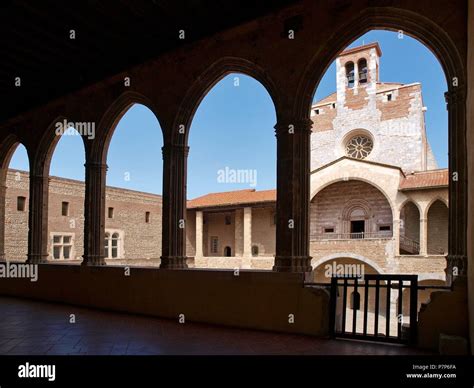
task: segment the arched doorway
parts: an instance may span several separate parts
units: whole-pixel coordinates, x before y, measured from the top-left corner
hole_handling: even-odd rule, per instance
[[[418,255],[420,252],[420,212],[417,206],[413,202],[409,201],[402,208],[400,212],[400,255]]]
[[[448,208],[444,202],[440,200],[437,200],[432,203],[428,210],[427,217],[428,239],[427,246],[428,254],[437,255],[443,255],[447,254],[448,248],[448,231],[447,227],[449,214]]]

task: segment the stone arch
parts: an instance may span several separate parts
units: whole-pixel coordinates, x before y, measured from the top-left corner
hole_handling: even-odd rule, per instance
[[[308,64],[300,79],[295,102],[295,110],[300,116],[309,118],[309,113],[314,93],[321,79],[329,66],[341,51],[353,41],[367,32],[374,29],[384,29],[396,31],[400,31],[417,39],[433,52],[443,68],[449,90],[453,88],[452,81],[455,77],[458,81],[458,88],[465,88],[466,82],[466,73],[461,56],[455,44],[442,27],[420,14],[405,10],[382,7],[370,7],[361,12],[334,32],[328,40],[332,45],[321,46],[320,50],[314,54],[312,59]]]
[[[318,194],[324,189],[335,183],[343,181],[348,181],[352,180],[359,181],[366,183],[374,187],[382,193],[389,204],[390,208],[391,208],[392,216],[396,214],[396,205],[392,202],[388,193],[376,183],[366,178],[358,177],[350,177],[347,179],[343,178],[339,178],[333,179],[327,182],[320,186],[314,191],[310,194],[310,202],[312,202],[316,196]]]
[[[426,219],[428,215],[429,210],[433,204],[437,201],[439,201],[443,203],[447,208],[449,208],[449,204],[448,201],[440,196],[435,196],[435,197],[431,199],[427,205],[426,204],[424,218]]]
[[[177,130],[173,131],[169,139],[173,144],[188,145],[189,130],[193,117],[201,102],[210,90],[222,79],[227,75],[231,73],[240,73],[251,77],[262,84],[272,99],[276,111],[277,123],[282,109],[277,86],[272,80],[266,70],[254,63],[246,59],[234,57],[223,57],[212,64],[201,74],[188,90],[180,105],[172,128],[176,129],[183,125],[185,129],[185,133],[183,137]]]
[[[449,209],[445,202],[440,199],[435,199],[426,210],[427,232],[427,254],[443,255],[447,253],[448,247],[448,229],[446,226],[448,219]]]
[[[420,226],[420,221],[422,218],[423,212],[419,204],[410,198],[405,200],[399,208],[399,212],[400,226],[399,224],[400,233],[399,246],[400,254],[409,254],[407,255],[416,254],[414,255],[420,254],[421,233]]]
[[[61,115],[55,118],[48,127],[40,141],[38,146],[30,163],[30,167],[31,175],[44,176],[49,175],[49,171],[50,165],[54,151],[62,135],[58,136],[56,132],[57,123],[68,121],[70,120],[66,117]],[[86,145],[85,136],[80,136],[83,141],[84,150],[86,150]]]
[[[467,126],[466,113],[467,81],[467,70],[463,59],[455,43],[444,29],[438,24],[421,14],[392,7],[368,7],[335,31],[325,41],[330,41],[332,45],[321,45],[302,73],[298,84],[294,106],[295,115],[310,120],[310,110],[314,94],[324,74],[339,52],[358,37],[373,29],[384,29],[402,32],[413,37],[423,43],[437,58],[445,74],[448,90],[445,94],[448,105],[449,169],[458,173],[458,181],[456,185],[449,185],[450,200],[449,215],[449,243],[448,268],[455,266],[460,268],[460,274],[465,274],[467,270],[467,163],[466,130]]]
[[[97,137],[93,140],[87,160],[105,164],[106,162],[109,145],[118,124],[123,117],[133,105],[138,104],[142,105],[149,109],[155,116],[159,124],[164,138],[163,127],[160,121],[155,104],[147,97],[140,93],[133,91],[128,91],[123,93],[113,102],[102,116],[97,127]]]

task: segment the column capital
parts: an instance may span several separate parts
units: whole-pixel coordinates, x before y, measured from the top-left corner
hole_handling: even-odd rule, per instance
[[[187,157],[189,153],[189,146],[182,144],[165,144],[162,148],[163,157],[164,156],[168,156],[174,153],[174,154],[183,155]]]
[[[84,163],[84,167],[87,169],[94,169],[107,171],[108,170],[108,166],[106,163],[91,161]]]
[[[464,102],[467,96],[467,94],[466,89],[464,85],[459,85],[455,87],[454,86],[444,94],[446,103],[449,105],[451,104],[455,104]]]
[[[311,133],[312,129],[313,121],[309,118],[290,118],[286,119],[280,120],[274,125],[276,136],[288,134],[301,133]]]

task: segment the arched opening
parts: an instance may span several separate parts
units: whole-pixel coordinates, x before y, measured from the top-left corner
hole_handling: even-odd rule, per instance
[[[253,256],[266,256],[271,259],[275,253],[275,239],[276,227],[274,221],[276,202],[276,140],[274,134],[274,127],[276,120],[275,108],[271,97],[266,88],[254,78],[238,73],[232,73],[224,77],[212,87],[202,100],[195,113],[189,133],[188,181],[187,222],[186,234],[187,248],[187,255],[194,258],[194,266],[208,268],[233,268],[237,265],[249,266],[243,263]],[[232,256],[235,260],[219,260],[219,255]],[[273,268],[270,260],[265,270]]]
[[[27,260],[28,246],[28,228],[29,206],[29,160],[26,148],[22,144],[18,143],[12,146],[10,152],[11,159],[6,161],[6,166],[3,177],[5,186],[5,200],[4,205],[5,212],[4,217],[3,246],[4,259],[8,261],[16,261],[23,262]]]
[[[78,131],[72,126],[58,122],[66,126],[62,131],[57,131],[56,136],[60,136],[53,144],[53,148],[49,170],[48,199],[48,260],[55,261],[81,262],[83,258],[84,208],[85,154],[83,140]]]
[[[313,257],[320,255],[321,249],[326,250],[332,245],[329,241],[338,240],[345,244],[354,239],[367,240],[380,239],[388,241],[392,236],[392,226],[393,222],[391,206],[384,194],[371,184],[356,180],[344,180],[329,185],[318,192],[311,201],[310,208],[310,235],[311,247],[310,252]],[[346,248],[359,249],[353,240]],[[366,245],[367,241],[361,241],[361,243]]]
[[[416,255],[420,254],[420,213],[418,207],[413,202],[409,201],[402,208],[400,212],[400,244],[399,249],[401,255]]]
[[[445,91],[447,90],[446,75],[433,51],[418,40],[390,29],[378,31],[374,29],[358,37],[337,54],[318,84],[311,107],[308,111],[313,123],[311,138],[311,193],[322,193],[320,182],[327,182],[329,177],[334,180],[346,181],[354,169],[359,175],[381,187],[393,209],[405,203],[399,215],[395,214],[390,222],[381,221],[374,232],[385,233],[392,238],[379,252],[380,257],[384,257],[383,269],[392,273],[412,273],[419,270],[412,262],[403,262],[397,267],[389,266],[390,257],[402,255],[432,255],[434,251],[426,250],[426,239],[420,239],[427,234],[425,221],[414,201],[422,204],[448,194],[448,115],[446,111]],[[349,211],[342,214],[339,220],[330,215],[331,209],[345,200],[356,200],[370,202],[364,194],[353,190],[352,195],[340,191],[332,193],[341,200],[326,200],[316,214],[317,205],[312,202],[310,208],[310,253],[314,256],[322,246],[331,254],[330,240],[345,237],[356,230],[358,237],[363,229],[366,235],[367,214],[362,208],[356,209],[354,215]],[[343,250],[354,255],[361,252],[357,246],[348,244]],[[355,83],[349,83],[354,65]],[[447,234],[448,220],[441,228]],[[439,276],[444,272],[439,264]],[[369,217],[372,222],[379,217]],[[416,57],[416,61],[405,60]]]
[[[137,103],[129,106],[109,136],[106,146],[107,176],[105,215],[105,257],[108,263],[121,265],[154,266],[160,266],[162,231],[162,204],[163,162],[161,151],[163,144],[163,137],[161,127],[155,114],[146,106]]]
[[[359,72],[358,76],[358,80],[359,84],[367,83],[368,79],[368,72],[367,61],[365,58],[361,58],[358,62],[358,72]]]
[[[427,245],[428,254],[437,255],[446,255],[448,250],[448,230],[446,226],[449,221],[448,208],[444,202],[440,200],[437,200],[432,203],[428,210],[427,217],[427,226],[428,230],[427,237],[428,240]]]
[[[355,84],[355,73],[354,64],[353,62],[349,62],[345,64],[345,73],[346,77],[347,85],[349,88],[353,88]]]

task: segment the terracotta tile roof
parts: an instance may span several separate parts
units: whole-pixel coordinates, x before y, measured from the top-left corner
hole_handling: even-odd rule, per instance
[[[448,169],[442,169],[438,170],[429,171],[421,172],[416,172],[413,174],[407,175],[400,183],[400,190],[409,190],[427,188],[448,186],[449,180],[449,176]]]
[[[187,201],[187,209],[235,205],[256,203],[269,202],[276,202],[276,190],[265,190],[257,191],[254,189],[248,189],[244,190],[241,190],[225,192],[211,193]]]
[[[356,52],[366,50],[372,48],[376,48],[377,51],[379,56],[382,56],[382,52],[378,43],[379,42],[374,42],[366,44],[351,48],[348,48],[339,54],[339,56],[347,55]]]

